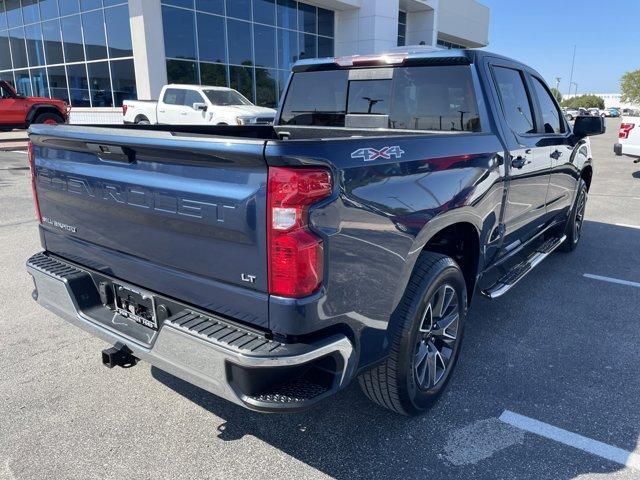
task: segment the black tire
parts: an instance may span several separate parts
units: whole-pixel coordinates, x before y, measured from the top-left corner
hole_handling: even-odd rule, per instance
[[[570,115],[566,115],[566,119],[569,121],[573,121],[574,117],[573,116],[569,114]]]
[[[44,112],[37,115],[32,123],[33,124],[60,124],[64,123],[64,119],[58,114],[51,112]]]
[[[150,125],[150,123],[149,119],[145,116],[137,116],[134,122],[137,125]]]
[[[577,247],[582,234],[586,204],[588,199],[588,190],[587,185],[584,179],[580,179],[575,202],[566,224],[564,232],[567,238],[560,247],[563,252],[573,252]]]
[[[452,258],[436,253],[426,252],[420,255],[404,296],[394,314],[390,325],[391,347],[390,355],[385,362],[360,375],[359,382],[363,391],[368,398],[379,405],[395,412],[406,415],[418,415],[426,412],[445,390],[459,356],[467,312],[467,292],[464,277],[460,268]],[[455,339],[441,342],[442,351],[440,355],[442,362],[438,380],[438,358],[429,347],[429,340],[425,340],[425,336],[432,335],[432,344],[437,347],[436,332],[442,330],[444,336],[451,336],[453,328],[434,323],[435,313],[442,313],[447,293],[455,292],[457,304],[451,309],[451,299],[446,310],[451,313],[441,316],[445,322],[455,313],[458,319],[455,328]],[[424,345],[424,374],[419,360]],[[449,354],[446,365],[444,359],[445,349]],[[420,376],[428,383],[420,384]],[[430,324],[428,333],[425,321]],[[444,303],[437,303],[441,297]]]

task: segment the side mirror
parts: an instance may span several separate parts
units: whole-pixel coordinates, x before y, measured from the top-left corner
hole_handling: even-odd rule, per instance
[[[573,131],[574,135],[580,138],[583,138],[589,136],[604,134],[606,132],[605,119],[599,116],[578,116],[575,120]]]
[[[193,103],[192,107],[193,107],[194,110],[199,111],[207,111],[208,106],[204,103],[199,103]]]

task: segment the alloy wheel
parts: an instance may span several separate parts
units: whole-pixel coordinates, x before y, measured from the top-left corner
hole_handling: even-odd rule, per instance
[[[447,284],[440,286],[429,301],[421,319],[414,359],[414,373],[417,384],[422,390],[430,390],[437,386],[445,377],[448,370],[452,365],[452,361],[458,335],[460,319],[459,312],[459,300],[455,289]]]

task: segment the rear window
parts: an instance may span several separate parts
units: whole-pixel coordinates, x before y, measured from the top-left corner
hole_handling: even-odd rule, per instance
[[[397,67],[385,78],[362,79],[367,75],[354,75],[346,70],[311,72],[302,72],[294,74],[282,111],[281,123],[288,125],[345,127],[346,116],[366,115],[383,116],[382,123],[393,129],[477,132],[481,129],[476,98],[469,66],[426,66],[422,67]]]

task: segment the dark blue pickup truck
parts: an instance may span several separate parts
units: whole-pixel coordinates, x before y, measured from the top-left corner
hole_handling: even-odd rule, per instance
[[[364,393],[380,405],[403,414],[421,414],[443,392],[458,358],[468,309],[475,292],[494,299],[505,293],[556,248],[572,251],[579,241],[593,169],[588,136],[605,131],[601,117],[579,117],[573,126],[567,123],[541,75],[524,65],[484,51],[419,51],[298,62],[284,92],[275,126],[31,126],[30,163],[43,252],[28,259],[27,267],[35,282],[34,298],[44,307],[113,345],[101,353],[105,366],[133,366],[139,359],[242,406],[259,411],[297,411],[327,398],[358,377]]]

